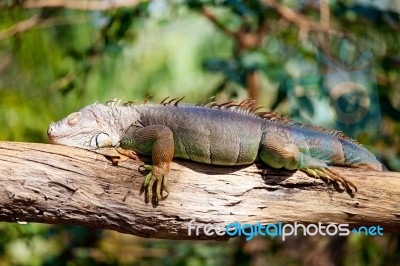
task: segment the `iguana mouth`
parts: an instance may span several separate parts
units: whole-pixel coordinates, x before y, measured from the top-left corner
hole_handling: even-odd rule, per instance
[[[53,120],[50,124],[49,129],[48,127],[47,134],[49,139],[52,144],[55,144],[54,140],[55,136],[53,132],[54,128],[54,127],[56,124]]]
[[[52,144],[58,144],[57,139],[61,139],[72,135],[71,134],[70,132],[67,132],[63,134],[57,134],[57,128],[56,130],[57,123],[53,122],[52,121],[47,131],[47,134],[49,139]]]

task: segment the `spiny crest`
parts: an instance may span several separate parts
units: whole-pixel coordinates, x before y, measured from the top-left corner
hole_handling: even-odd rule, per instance
[[[110,100],[105,103],[106,106],[115,107],[120,106],[121,104],[122,98],[120,99],[115,98],[112,100]],[[122,106],[132,106],[138,104],[136,101],[130,101],[123,103]],[[148,100],[153,96],[150,95],[148,96],[146,96],[144,100],[143,100],[141,104],[147,104]]]
[[[173,105],[174,106],[178,106],[179,102],[183,100],[185,96],[184,96],[180,98],[174,98],[168,101],[166,101],[170,98],[168,97],[166,97],[166,98],[162,100],[160,104],[165,106],[169,106]]]
[[[256,101],[252,99],[246,99],[240,102],[231,101],[223,103],[211,102],[204,105],[202,107],[214,109],[229,110],[245,114],[257,114],[257,110],[262,109],[256,105]]]
[[[127,102],[122,104],[122,106],[129,106],[127,107],[139,104],[137,102],[138,101],[129,101]],[[147,96],[146,96],[142,102],[140,104],[147,104],[149,99],[153,96],[149,95]]]
[[[276,112],[259,112],[257,111],[263,107],[256,106],[256,101],[252,99],[246,99],[240,102],[231,101],[223,103],[213,102],[215,101],[200,105],[200,107],[214,109],[225,110],[232,111],[244,114],[253,115],[269,121],[284,125],[321,132],[338,138],[347,140],[356,144],[358,144],[358,142],[344,134],[343,132],[331,129],[324,128],[317,126],[307,124],[303,124],[298,122],[292,121],[289,117],[285,117]],[[178,107],[179,102],[181,102],[185,97],[177,98],[173,98],[167,97],[162,100],[160,104],[164,106],[173,106]],[[113,106],[117,106],[120,104],[121,100],[114,99],[106,103],[106,105]],[[132,106],[138,104],[134,101],[129,101],[125,103],[124,102],[123,106]],[[150,96],[148,96],[143,100],[142,104],[146,104]]]
[[[214,102],[210,102],[199,106],[204,108],[217,109],[233,111],[245,114],[256,114],[256,111],[262,107],[256,107],[256,101],[251,99],[246,99],[240,102],[231,101],[223,103]],[[175,106],[177,107],[180,101],[181,101],[185,98],[184,97],[180,98],[176,98],[170,99],[168,97],[163,100],[162,100],[160,104],[164,106]]]

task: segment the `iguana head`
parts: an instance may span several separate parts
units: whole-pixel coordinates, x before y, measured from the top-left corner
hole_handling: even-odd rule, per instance
[[[51,143],[72,146],[87,149],[94,149],[106,147],[111,147],[117,145],[120,140],[118,129],[119,121],[119,116],[116,114],[120,111],[115,107],[95,103],[84,108],[77,112],[71,114],[65,118],[55,123],[53,121],[50,125],[47,132]]]

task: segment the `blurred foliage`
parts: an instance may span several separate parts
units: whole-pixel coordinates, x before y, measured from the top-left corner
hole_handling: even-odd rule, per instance
[[[120,8],[103,11],[88,11],[63,8],[24,8],[24,1],[0,1],[0,122],[3,126],[0,132],[0,140],[47,142],[46,129],[49,123],[95,101],[103,102],[115,98],[139,100],[151,94],[156,102],[168,96],[186,96],[185,101],[200,103],[215,95],[219,101],[245,98],[251,90],[259,90],[258,101],[268,109],[273,109],[297,119],[344,130],[379,155],[390,170],[400,171],[400,71],[400,5],[397,1],[329,0],[329,25],[337,29],[336,33],[310,29],[285,17],[274,3],[287,7],[309,21],[319,22],[320,16],[320,1],[301,1],[217,0],[199,0],[142,2],[131,8]],[[248,242],[238,237],[226,243],[185,241],[147,240],[114,232],[75,227],[32,224],[25,225],[1,223],[0,228],[0,265],[151,265],[157,263],[169,265],[219,265],[224,264],[263,265],[267,263],[275,265],[322,265],[326,264],[347,265],[398,265],[400,261],[400,245],[398,236],[386,233],[384,237],[374,238],[352,236],[348,238],[292,238],[285,242],[276,239],[258,238]],[[341,127],[328,94],[289,97],[292,93],[304,90],[304,86],[290,86],[304,81],[312,90],[321,91],[334,70],[321,59],[321,55],[343,72],[352,73],[357,70],[369,69],[364,76],[378,94],[373,103],[379,108],[379,117],[369,117],[370,121],[381,120],[373,129],[367,126],[353,132],[354,128],[363,124]],[[371,51],[374,60],[365,68],[350,67],[365,51]],[[342,99],[344,104],[357,106],[361,104],[351,95]],[[343,39],[349,44],[343,49]]]

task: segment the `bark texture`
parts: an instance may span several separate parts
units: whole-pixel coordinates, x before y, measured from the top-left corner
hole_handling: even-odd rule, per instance
[[[15,222],[19,221],[58,224],[68,224],[115,230],[124,233],[147,237],[174,239],[212,239],[223,240],[228,237],[215,235],[209,236],[202,234],[196,236],[195,230],[188,236],[188,222],[194,219],[193,225],[220,224],[228,224],[234,222],[255,224],[259,222],[266,223],[288,222],[317,223],[346,223],[356,227],[364,225],[381,225],[385,231],[400,232],[400,173],[390,172],[369,172],[345,168],[334,168],[358,187],[358,191],[353,195],[340,191],[331,184],[309,177],[300,171],[294,172],[269,169],[264,170],[254,165],[246,167],[227,167],[213,166],[181,160],[174,160],[169,178],[170,193],[163,201],[146,203],[142,185],[144,177],[137,167],[143,162],[128,160],[115,167],[102,155],[81,149],[47,144],[0,142],[0,221]]]

